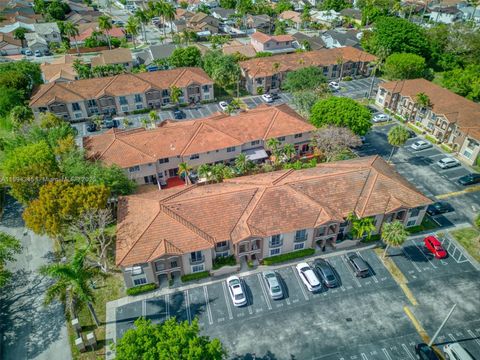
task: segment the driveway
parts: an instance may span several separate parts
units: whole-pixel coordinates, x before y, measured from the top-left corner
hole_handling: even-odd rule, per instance
[[[63,308],[60,304],[44,306],[43,299],[48,283],[47,279],[38,274],[38,268],[52,260],[52,241],[46,237],[37,236],[30,231],[26,231],[21,218],[21,207],[16,203],[9,201],[5,209],[3,217],[0,222],[0,230],[12,235],[21,240],[23,251],[18,255],[15,263],[9,264],[8,268],[13,272],[13,280],[0,293],[0,358],[4,360],[70,360],[71,356]]]

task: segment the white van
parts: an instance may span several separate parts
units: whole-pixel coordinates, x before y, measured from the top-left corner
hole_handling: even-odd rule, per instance
[[[446,354],[446,358],[450,360],[474,360],[472,356],[458,343],[452,343],[444,346],[443,350]]]

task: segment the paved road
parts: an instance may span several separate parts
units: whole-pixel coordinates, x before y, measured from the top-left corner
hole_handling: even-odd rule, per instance
[[[43,306],[43,298],[47,284],[47,279],[37,273],[38,268],[52,260],[52,244],[50,239],[34,235],[30,231],[26,233],[21,218],[21,209],[18,204],[9,203],[0,222],[0,230],[8,233],[20,239],[23,246],[23,251],[17,258],[16,262],[8,265],[13,273],[13,280],[0,292],[0,358],[4,360],[69,360],[71,357],[63,308],[60,304]]]

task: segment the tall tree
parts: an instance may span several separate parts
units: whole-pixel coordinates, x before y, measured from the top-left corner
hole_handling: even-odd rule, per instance
[[[368,239],[375,230],[376,232],[376,227],[375,227],[373,217],[359,218],[353,213],[348,216],[348,219],[352,225],[351,231],[354,239],[362,239],[366,235]]]
[[[247,174],[249,172],[255,167],[255,164],[250,160],[246,158],[248,157],[244,154],[246,153],[240,153],[235,159],[235,168],[237,172],[241,175]]]
[[[356,147],[361,145],[361,139],[349,129],[345,127],[330,126],[322,127],[315,131],[311,142],[312,146],[317,149],[326,162],[334,161],[343,153],[352,147]]]
[[[426,66],[425,59],[420,56],[415,54],[401,53],[396,53],[389,56],[386,60],[384,67],[384,74],[388,79],[393,80],[398,80],[413,79],[420,78],[426,75]]]
[[[389,247],[400,247],[406,240],[409,234],[405,227],[403,223],[397,220],[391,222],[387,222],[382,225],[382,234],[381,232],[382,239],[386,246],[384,251],[383,258],[385,258],[387,251]]]
[[[141,24],[144,42],[148,44],[147,34],[146,30],[146,26],[149,22],[151,19],[149,12],[145,9],[137,8],[137,9],[134,16],[138,19],[139,23]]]
[[[422,92],[420,92],[416,94],[415,99],[416,104],[424,108],[428,108],[432,106],[431,101],[428,95]]]
[[[15,260],[15,255],[21,252],[22,247],[18,239],[6,233],[0,231],[0,289],[7,284],[7,283],[11,278],[11,273],[6,267],[6,262],[11,262]]]
[[[304,90],[313,90],[317,88],[322,84],[326,83],[326,79],[321,68],[314,66],[309,66],[293,71],[288,72],[282,84],[282,88],[287,91],[292,92]]]
[[[182,89],[179,88],[174,85],[172,85],[169,90],[170,94],[170,99],[178,108],[178,104],[180,103],[180,98],[183,94],[183,93]]]
[[[69,21],[65,21],[63,27],[63,31],[65,35],[69,38],[73,38],[74,42],[75,42],[75,46],[77,50],[77,54],[79,54],[79,47],[76,38],[79,34],[79,29],[78,24],[73,24],[73,23]]]
[[[189,176],[190,176],[192,168],[185,162],[181,162],[178,166],[178,170],[180,177],[183,177],[185,182],[185,185],[188,185],[190,182]]]
[[[290,143],[286,143],[281,149],[281,152],[283,156],[287,162],[290,162],[292,159],[296,154],[296,150],[294,145]]]
[[[15,39],[21,40],[22,44],[23,47],[25,43],[25,35],[28,31],[29,30],[23,27],[18,27],[20,28],[15,29],[13,33]]]
[[[388,141],[392,148],[391,152],[389,156],[388,161],[390,161],[396,148],[400,148],[399,147],[404,145],[409,138],[411,136],[405,127],[400,125],[397,125],[395,126],[389,130],[388,135]]]
[[[178,48],[174,50],[169,59],[172,66],[179,67],[193,67],[200,66],[201,62],[201,52],[197,47],[193,46],[182,48]]]
[[[134,49],[136,49],[136,37],[138,34],[139,27],[139,23],[137,18],[133,16],[130,16],[127,21],[125,28],[126,33],[131,35],[134,46]]]
[[[98,273],[97,269],[89,266],[85,263],[86,255],[86,250],[82,250],[76,252],[70,262],[66,263],[56,263],[44,266],[40,271],[43,275],[50,277],[54,282],[47,290],[45,299],[45,303],[49,304],[56,299],[64,303],[72,319],[76,317],[77,310],[86,305],[88,308],[97,326],[99,326],[99,321],[93,308],[94,296],[93,292],[89,284],[96,277]]]
[[[111,18],[109,16],[105,15],[101,15],[98,19],[98,25],[100,30],[106,35],[108,43],[109,49],[111,49],[111,42],[110,31],[112,28]]]

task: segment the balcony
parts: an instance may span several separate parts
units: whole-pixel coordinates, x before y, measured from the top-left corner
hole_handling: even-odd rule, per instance
[[[190,257],[189,259],[190,265],[194,265],[203,263],[205,260],[205,258],[203,254],[200,258],[196,257],[195,259]]]

